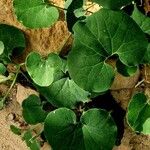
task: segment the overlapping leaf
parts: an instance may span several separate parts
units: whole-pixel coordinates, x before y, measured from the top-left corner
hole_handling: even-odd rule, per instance
[[[127,114],[127,119],[129,124],[134,131],[146,134],[150,134],[150,105],[149,100],[143,93],[139,93],[135,95],[132,98],[130,103],[129,104]]]
[[[0,56],[0,60],[3,60],[4,62],[8,62],[10,61],[10,57],[14,49],[15,49],[16,52],[16,49],[18,54],[22,53],[25,47],[25,38],[23,33],[18,29],[12,26],[7,25],[3,24],[0,24],[0,41],[4,42],[3,43],[3,45],[1,42],[0,54],[1,54]]]
[[[116,9],[120,9],[120,8],[129,4],[131,4],[132,0],[91,0],[94,2],[98,3],[99,5],[105,7],[103,8]]]
[[[17,19],[27,27],[32,28],[37,28],[48,27],[52,25],[57,21],[59,17],[59,13],[57,9],[54,7],[53,7],[42,0],[14,0],[13,3],[15,14],[16,12]]]
[[[41,101],[38,96],[34,95],[30,95],[27,99],[24,100],[22,104],[23,110],[23,116],[26,122],[30,124],[35,124],[39,123],[44,122],[45,119],[47,115],[47,112],[43,110],[42,106]]]
[[[132,17],[144,32],[150,35],[150,18],[147,16],[141,13],[136,6],[134,6],[134,10],[132,14]]]
[[[65,150],[69,150],[67,149],[74,150],[90,150],[92,149],[97,150],[101,150],[105,149],[110,150],[112,149],[115,143],[116,139],[117,129],[115,124],[109,113],[103,110],[97,109],[92,109],[86,112],[84,112],[80,119],[79,123],[77,121],[75,113],[73,111],[66,108],[61,108],[51,112],[50,112],[45,121],[44,125],[44,129],[45,135],[48,141],[54,150],[59,150],[57,149]]]
[[[58,55],[57,55],[53,53],[49,54],[49,55],[47,59],[42,59],[40,55],[40,54],[33,52],[31,53],[30,53],[26,59],[26,68],[28,72],[28,73],[32,79],[37,85],[42,86],[49,86],[59,74],[61,72],[62,62]]]
[[[127,14],[120,12],[110,10],[106,9],[101,9],[100,11],[87,18],[84,22],[77,22],[74,27],[74,41],[72,50],[68,57],[68,62],[69,72],[72,79],[82,88],[88,91],[93,92],[102,92],[108,90],[113,80],[114,76],[113,68],[110,65],[106,64],[106,60],[113,55],[118,55],[119,59],[124,65],[131,66],[136,66],[142,61],[143,55],[146,51],[147,45],[148,43],[142,30],[138,26]]]
[[[82,89],[77,85],[75,84],[73,80],[71,80],[68,78],[63,78],[54,82],[48,87],[37,87],[38,91],[52,104],[57,107],[64,107],[73,108],[77,107],[78,104],[82,102],[83,103],[88,102],[89,100],[88,96],[91,94],[87,92]]]

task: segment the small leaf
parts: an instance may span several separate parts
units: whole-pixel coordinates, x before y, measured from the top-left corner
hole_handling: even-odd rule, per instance
[[[73,111],[66,108],[61,108],[51,112],[50,112],[45,121],[44,126],[44,132],[47,139],[50,145],[52,146],[53,150],[59,150],[57,149],[66,150],[68,149],[73,150],[92,150],[90,149],[97,150],[101,150],[105,149],[110,150],[112,149],[115,143],[116,139],[117,129],[115,124],[109,113],[103,110],[99,109],[92,109],[88,111],[83,113],[81,117],[79,122],[76,122],[77,119],[75,114]]]
[[[140,27],[143,31],[144,32],[150,35],[150,18],[147,16],[141,13],[136,6],[134,6],[134,10],[132,14],[132,17],[135,21]]]
[[[82,102],[84,103],[89,101],[88,95],[89,97],[90,93],[85,91],[79,87],[79,86],[75,84],[73,80],[71,80],[68,78],[64,78],[59,80],[58,80],[53,83],[48,87],[37,87],[38,91],[53,105],[57,107],[67,107],[72,109],[76,108],[77,104]]]
[[[26,64],[26,68],[28,72],[28,73],[32,79],[37,85],[42,86],[48,86],[54,81],[55,77],[58,73],[59,72],[61,72],[62,62],[58,55],[52,53],[50,54],[49,55],[47,59],[42,59],[40,55],[37,53],[34,52],[30,53],[26,59],[25,66]]]
[[[20,0],[14,0],[13,2],[14,10],[18,20],[25,26],[31,28],[38,28],[49,27],[55,23],[58,19],[59,18],[59,14],[58,10],[54,7],[51,6],[42,0]]]
[[[117,69],[118,72],[124,76],[128,77],[134,75],[138,69],[138,67],[136,66],[127,66],[122,63],[123,62],[117,61],[116,65]]]
[[[71,33],[72,31],[72,29],[74,25],[79,19],[76,15],[75,11],[82,8],[83,6],[83,0],[67,0],[66,4],[67,6],[66,19],[68,28]]]
[[[5,64],[0,63],[0,75],[4,75],[7,69],[6,68],[4,65]]]
[[[149,99],[147,99],[147,98],[143,93],[139,93],[135,95],[134,95],[131,100],[128,107],[127,116],[128,123],[134,131],[141,133],[148,134],[150,134],[150,108]]]
[[[78,21],[73,28],[74,32],[74,41],[72,49],[68,57],[68,70],[71,77],[75,83],[85,90],[92,93],[96,93],[103,92],[109,89],[111,85],[115,75],[113,69],[110,65],[106,63],[109,58],[114,55],[118,55],[120,61],[127,66],[138,66],[141,62],[143,58],[147,48],[148,43],[146,38],[143,32],[135,22],[126,14],[122,12],[105,9],[99,9],[101,10],[90,16],[84,21]]]
[[[18,29],[12,26],[7,25],[3,24],[0,24],[0,41],[2,41],[4,45],[4,50],[2,54],[0,56],[0,60],[4,61],[6,63],[10,62],[10,56],[11,56],[14,49],[15,49],[15,52],[17,48],[18,53],[22,53],[25,47],[25,38],[23,33]]]
[[[17,135],[21,135],[22,132],[21,129],[13,125],[11,125],[10,128],[13,133]]]
[[[24,100],[22,104],[23,110],[23,116],[25,120],[28,124],[35,124],[39,123],[44,122],[45,119],[47,115],[47,112],[42,109],[43,106],[42,105],[40,100],[38,96],[34,95],[30,95],[27,99]]]
[[[105,7],[103,8],[115,9],[119,9],[124,6],[131,4],[132,0],[91,0],[94,2],[100,5],[101,6]]]
[[[0,83],[3,83],[9,80],[12,80],[14,78],[14,74],[12,73],[10,73],[8,77],[5,76],[0,74]]]
[[[4,51],[4,45],[2,41],[0,41],[0,56]]]
[[[29,129],[28,131],[24,133],[23,138],[23,139],[26,143],[27,145],[30,149],[31,150],[40,150],[40,146],[39,142],[35,139],[34,138],[31,142],[32,137],[32,133]]]

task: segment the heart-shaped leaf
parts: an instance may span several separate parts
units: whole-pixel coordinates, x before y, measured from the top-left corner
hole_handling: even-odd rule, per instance
[[[39,97],[35,95],[31,95],[26,99],[24,100],[22,104],[23,110],[23,116],[25,120],[28,124],[35,124],[39,123],[44,122],[45,119],[47,115],[47,112],[42,109],[43,105],[42,106],[41,101]]]
[[[93,0],[91,1],[95,2],[101,6],[105,7],[103,8],[116,9],[120,9],[120,8],[129,4],[131,4],[132,0]]]
[[[117,129],[115,124],[109,113],[103,110],[99,109],[92,109],[88,111],[83,113],[81,117],[79,122],[75,121],[77,120],[75,113],[73,111],[66,108],[61,108],[51,112],[50,112],[45,121],[44,126],[44,132],[47,139],[51,146],[52,146],[53,150],[59,150],[57,149],[65,150],[69,150],[67,149],[74,150],[105,150],[103,149],[111,150],[113,147],[115,143],[116,139]]]
[[[67,107],[72,109],[76,108],[77,105],[82,102],[84,103],[89,101],[88,95],[89,97],[90,93],[87,92],[82,89],[77,85],[75,84],[73,80],[71,80],[68,78],[63,78],[54,82],[48,87],[37,87],[38,91],[53,105],[57,107]]]
[[[141,61],[144,55],[143,55],[146,51],[147,45],[148,43],[143,32],[133,20],[126,14],[122,12],[115,11],[106,9],[102,9],[94,14],[88,17],[84,22],[82,21],[77,22],[74,27],[74,41],[72,50],[68,57],[68,63],[69,73],[72,79],[82,88],[88,91],[92,92],[96,92],[96,93],[105,91],[109,89],[113,80],[114,76],[113,68],[105,62],[113,55],[118,55],[120,61],[124,64],[128,66],[137,66]]]
[[[130,103],[129,104],[127,113],[127,117],[128,123],[134,131],[146,134],[150,134],[150,105],[149,100],[143,93],[139,93],[135,95],[132,98]]]
[[[134,6],[134,10],[132,14],[132,17],[144,32],[150,35],[150,18],[147,16],[141,13],[136,6]]]
[[[3,53],[0,56],[0,60],[3,60],[5,63],[10,62],[10,56],[11,56],[14,49],[15,49],[16,52],[16,49],[19,54],[22,53],[25,47],[25,38],[23,33],[18,29],[12,26],[7,25],[3,24],[0,24],[0,41],[2,41],[3,42],[2,49],[4,49],[2,52],[0,49],[0,53]]]
[[[47,59],[42,59],[40,55],[40,54],[33,52],[31,53],[30,53],[26,59],[26,62],[25,62],[28,73],[32,79],[37,85],[42,86],[48,86],[54,81],[55,77],[55,75],[59,72],[61,72],[62,62],[58,55],[52,53],[48,55]]]
[[[58,10],[54,7],[51,6],[42,0],[14,0],[13,2],[14,10],[18,20],[24,25],[27,27],[32,28],[38,28],[49,27],[55,23],[58,19],[59,18],[59,14]]]

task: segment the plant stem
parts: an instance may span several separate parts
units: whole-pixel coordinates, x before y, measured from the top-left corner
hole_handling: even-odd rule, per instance
[[[20,70],[20,67],[23,65],[21,64],[18,66],[16,67],[18,67],[16,73],[16,74],[10,87],[5,95],[2,99],[3,100],[1,100],[3,104],[5,101],[12,89],[15,84],[17,78]]]

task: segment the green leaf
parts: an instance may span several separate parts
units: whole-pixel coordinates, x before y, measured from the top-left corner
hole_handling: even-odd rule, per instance
[[[14,0],[13,2],[14,10],[18,20],[25,26],[31,28],[38,28],[49,27],[55,23],[58,19],[59,18],[59,14],[58,10],[54,7],[50,6],[50,4],[48,4],[42,0],[20,0]]]
[[[0,41],[0,56],[4,51],[4,45],[2,41]]]
[[[57,149],[66,150],[96,150],[105,150],[103,149],[111,150],[113,147],[115,143],[117,131],[116,125],[115,124],[109,113],[103,110],[99,109],[92,109],[88,111],[83,113],[81,117],[79,122],[76,122],[77,119],[75,114],[73,111],[66,108],[61,108],[51,112],[50,112],[45,121],[44,126],[44,132],[47,139],[51,146],[52,146],[53,150],[59,150]]]
[[[132,0],[91,0],[94,2],[100,5],[101,6],[105,7],[103,8],[115,9],[119,9],[124,6],[131,4]]]
[[[56,75],[60,72],[62,72],[60,68],[62,67],[62,62],[58,55],[52,53],[48,55],[47,59],[42,59],[40,55],[40,54],[33,52],[31,53],[30,53],[26,59],[25,66],[26,64],[26,68],[28,72],[28,73],[32,79],[37,85],[42,86],[49,86],[54,80]]]
[[[6,68],[4,65],[5,64],[0,63],[0,75],[4,75],[7,69]]]
[[[87,91],[99,93],[97,92],[103,92],[109,89],[111,85],[114,78],[114,73],[113,68],[109,65],[105,63],[110,57],[114,55],[118,55],[120,61],[124,64],[128,66],[137,66],[141,61],[144,55],[143,55],[146,51],[147,45],[148,43],[143,32],[133,20],[126,14],[122,12],[119,12],[106,9],[101,9],[101,10],[88,17],[85,21],[79,21],[75,24],[74,29],[74,41],[72,50],[68,57],[68,63],[69,73],[71,77],[79,86]]]
[[[13,133],[17,135],[21,135],[22,132],[21,129],[13,125],[11,125],[10,128]]]
[[[47,112],[42,109],[43,105],[42,105],[39,97],[35,95],[31,95],[26,99],[24,100],[22,104],[23,110],[23,116],[25,120],[28,124],[35,124],[39,123],[44,122],[45,119],[47,115]]]
[[[40,146],[39,142],[35,139],[31,140],[32,138],[32,133],[29,129],[28,131],[24,133],[23,138],[23,139],[26,143],[27,145],[30,149],[31,150],[40,150]]]
[[[134,95],[131,100],[128,107],[127,113],[127,117],[128,123],[134,131],[141,133],[148,134],[150,134],[150,105],[149,100],[143,93],[139,93],[135,95]]]
[[[116,65],[117,69],[118,72],[124,76],[128,77],[133,75],[137,72],[138,68],[137,66],[127,66],[122,63],[123,62],[117,61]]]
[[[150,35],[150,18],[147,16],[141,13],[136,6],[134,6],[134,10],[132,14],[132,17],[135,21],[140,27],[143,31],[144,32]]]
[[[57,107],[65,107],[75,109],[78,104],[82,102],[84,103],[89,101],[88,95],[89,97],[90,93],[87,92],[82,89],[77,85],[75,84],[73,80],[71,80],[68,78],[63,78],[54,82],[48,87],[37,87],[38,91],[53,105]]]
[[[12,26],[7,25],[3,24],[0,24],[0,41],[2,41],[4,45],[4,50],[2,54],[0,56],[0,60],[4,61],[6,63],[10,62],[10,56],[11,56],[14,49],[15,49],[16,52],[16,49],[18,53],[22,53],[25,47],[25,38],[23,32],[22,32],[18,29]]]
[[[150,44],[149,42],[147,49],[147,50],[144,56],[143,63],[146,64],[144,63],[148,64],[146,63],[150,64]]]

